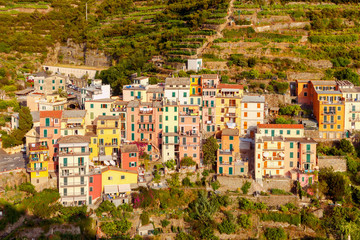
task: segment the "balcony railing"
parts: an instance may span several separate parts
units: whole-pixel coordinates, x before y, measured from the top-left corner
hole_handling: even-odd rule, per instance
[[[124,108],[111,108],[111,111],[114,112],[126,112],[126,107],[122,107]]]
[[[196,131],[179,131],[179,133],[178,131],[179,135],[184,136],[197,136],[198,134],[198,132]]]
[[[264,161],[281,160],[284,160],[284,157],[280,157],[276,156],[277,157],[264,157],[263,160]]]
[[[45,171],[48,169],[46,167],[38,168],[40,167],[35,168],[27,167],[27,172],[34,172]]]
[[[70,151],[68,152],[64,151],[60,151],[59,154],[59,156],[74,156],[85,155],[89,155],[90,153],[89,151],[79,152],[70,152]]]
[[[232,150],[228,149],[230,150],[219,150],[219,154],[225,155],[223,154],[227,155],[231,155],[232,154]]]
[[[79,163],[81,164],[77,163],[72,163],[74,164],[60,164],[60,167],[65,168],[75,168],[84,167],[86,166],[85,163]]]
[[[315,152],[311,150],[305,150],[301,153],[304,154],[314,154]]]
[[[60,186],[63,187],[72,187],[81,186],[85,186],[87,185],[87,181],[82,181],[84,182],[78,181],[80,182],[74,182],[60,183]]]
[[[139,113],[140,114],[142,115],[153,114],[153,110],[147,110],[149,111],[144,110],[140,110]]]
[[[138,120],[137,123],[140,124],[153,124],[156,122],[153,120]]]
[[[199,114],[199,112],[180,112],[180,116],[198,116]]]
[[[234,113],[226,113],[225,116],[228,117],[236,117],[234,118],[239,117],[239,116]]]
[[[153,132],[154,130],[150,128],[148,129],[144,128],[146,129],[141,128],[139,129],[138,130],[139,133],[146,132]]]
[[[359,122],[360,120],[360,118],[359,117],[353,118],[352,117],[348,119],[350,120],[348,121],[355,122]]]
[[[86,196],[87,194],[87,192],[85,191],[83,192],[79,192],[64,194],[62,194],[62,197],[77,197]]]
[[[77,177],[88,176],[88,173],[87,175],[84,171],[83,173],[74,173],[62,174],[61,172],[60,177]]]
[[[225,107],[236,108],[239,106],[236,104],[225,104]]]
[[[264,166],[263,169],[284,169],[284,166]]]
[[[32,147],[30,145],[29,150],[31,152],[47,152],[49,149],[49,147],[45,145],[40,145]]]
[[[41,138],[51,138],[52,139],[53,138],[53,134],[49,134],[41,136]]]

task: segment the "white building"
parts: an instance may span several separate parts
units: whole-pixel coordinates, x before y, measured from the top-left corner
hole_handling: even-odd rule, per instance
[[[265,101],[265,97],[263,96],[244,96],[241,102],[241,135],[244,135],[249,137],[253,137],[256,131],[258,123],[259,124],[263,124],[264,122],[264,116],[265,112],[264,109]]]
[[[53,73],[59,73],[64,75],[68,77],[73,76],[78,78],[82,78],[86,76],[89,78],[87,79],[94,79],[96,74],[97,70],[88,69],[80,68],[61,67],[55,66],[43,66],[44,71],[50,71]]]
[[[188,59],[187,62],[187,69],[188,71],[192,70],[197,72],[201,70],[202,68],[202,59],[200,58],[198,59]]]
[[[149,85],[149,77],[146,77],[142,76],[140,77],[134,78],[133,81],[134,84],[138,84],[146,86]]]
[[[19,113],[15,112],[16,113],[11,114],[11,129],[17,129],[19,126]]]
[[[349,136],[348,132],[352,132],[356,130],[360,129],[360,87],[358,87],[354,86],[351,82],[347,81],[337,81],[337,83],[344,99],[345,99],[344,130],[347,131],[347,136]]]
[[[90,139],[85,136],[75,135],[73,136],[68,136],[62,137],[58,140],[59,146],[59,191],[61,199],[61,203],[65,206],[75,206],[87,204],[89,199],[88,187],[89,183],[88,181],[89,165],[89,145]]]
[[[165,81],[164,97],[168,100],[177,102],[178,100],[180,103],[180,105],[185,105],[190,104],[189,98],[190,96],[190,79],[186,77],[182,78],[167,78]]]
[[[90,101],[94,100],[107,99],[111,98],[111,86],[109,85],[102,85],[101,83],[93,81],[91,85],[85,88],[82,88],[81,91],[81,105],[83,106],[85,105],[85,101]]]

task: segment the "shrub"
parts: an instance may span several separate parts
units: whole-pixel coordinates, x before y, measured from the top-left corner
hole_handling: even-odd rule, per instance
[[[144,225],[145,225],[149,224],[150,220],[149,213],[145,211],[140,215],[141,224]]]
[[[220,188],[220,182],[216,180],[217,181],[212,182],[211,185],[214,191],[215,191]]]
[[[290,195],[292,194],[281,189],[277,189],[273,188],[275,189],[271,189],[271,194],[276,195]]]
[[[166,219],[162,220],[161,221],[161,226],[165,228],[166,227],[170,224],[170,223],[171,222]]]
[[[255,208],[254,203],[251,201],[245,198],[240,198],[239,201],[239,208],[242,210],[248,211],[256,209]]]
[[[202,172],[202,176],[205,177],[209,176],[209,170],[205,170]]]
[[[301,219],[300,215],[296,214],[289,214],[274,212],[270,212],[268,213],[263,213],[260,215],[260,219],[263,221],[267,221],[282,222],[286,222],[297,226],[301,223]]]
[[[279,227],[281,228],[267,228],[265,231],[265,236],[267,240],[282,240],[287,238],[286,234],[283,228]]]
[[[187,156],[187,157],[182,158],[181,163],[180,161],[181,166],[187,166],[185,167],[189,166],[193,166],[197,164],[195,163],[197,162],[193,161],[192,157]]]
[[[218,225],[218,229],[220,233],[232,234],[233,233],[236,231],[236,225],[231,221],[227,219],[224,219],[222,223]]]
[[[182,181],[182,185],[185,186],[190,187],[191,185],[191,181],[189,177],[185,177]]]
[[[280,205],[280,210],[285,213],[286,212],[288,212],[289,211],[287,207],[283,205],[281,207]]]
[[[241,228],[248,229],[252,226],[251,217],[251,215],[242,214],[238,216],[237,222]]]
[[[19,190],[22,191],[32,194],[35,194],[36,193],[35,186],[29,182],[25,182],[27,183],[21,183],[23,184],[19,185]]]
[[[247,194],[251,186],[251,182],[246,181],[241,188],[241,189],[243,193],[243,194]]]

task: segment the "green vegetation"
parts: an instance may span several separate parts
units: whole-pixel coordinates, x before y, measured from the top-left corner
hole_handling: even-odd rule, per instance
[[[251,186],[251,182],[246,181],[241,188],[241,189],[243,193],[243,194],[247,194]]]
[[[274,212],[270,212],[268,213],[264,213],[260,214],[260,219],[263,221],[267,221],[282,222],[286,222],[290,224],[298,226],[301,222],[301,218],[299,214],[291,214]]]
[[[216,139],[213,137],[208,137],[202,147],[203,151],[203,160],[205,165],[213,165],[216,163],[217,157],[217,151],[219,147],[219,146]]]

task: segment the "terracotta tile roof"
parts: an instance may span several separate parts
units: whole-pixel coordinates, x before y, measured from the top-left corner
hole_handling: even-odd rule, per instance
[[[305,127],[301,124],[260,124],[259,123],[258,128],[303,128]]]
[[[239,130],[237,129],[223,129],[222,131],[222,135],[225,136],[238,136],[239,134]]]
[[[136,145],[135,144],[131,144],[129,145],[124,145],[120,147],[121,151],[122,152],[126,153],[133,152],[139,152],[139,151]]]
[[[218,84],[217,88],[220,89],[224,88],[237,89],[243,89],[243,85],[237,84]]]
[[[40,118],[44,118],[48,117],[53,118],[59,118],[59,120],[62,116],[62,111],[60,110],[58,111],[40,111]]]
[[[71,135],[69,136],[65,136],[58,139],[58,143],[88,143],[90,142],[90,138],[87,136],[75,135]]]

